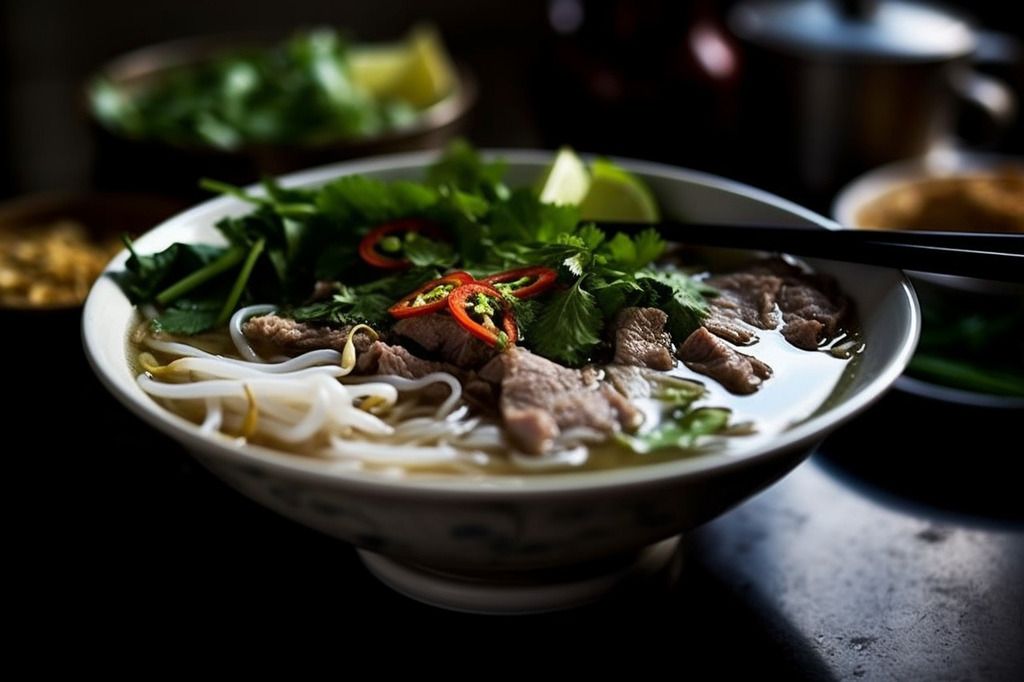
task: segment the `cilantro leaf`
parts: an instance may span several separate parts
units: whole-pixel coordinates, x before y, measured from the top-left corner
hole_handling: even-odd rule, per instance
[[[409,233],[404,243],[404,254],[413,265],[423,267],[434,266],[442,268],[452,267],[456,260],[456,256],[451,245],[444,242],[432,240],[415,233]]]
[[[604,320],[593,295],[582,287],[586,277],[578,279],[569,289],[557,294],[546,303],[536,322],[536,326],[544,331],[536,336],[532,344],[533,350],[546,358],[571,366],[580,365],[587,361],[599,343]]]
[[[633,272],[648,265],[662,256],[666,248],[666,243],[655,229],[647,229],[632,238],[623,233],[616,233],[613,238],[606,243],[604,250],[609,259],[609,263],[623,270]]]
[[[169,306],[156,318],[152,322],[153,331],[185,336],[197,334],[210,329],[214,327],[223,304],[220,296],[214,296],[209,298],[196,300],[190,299],[179,299]]]
[[[584,246],[592,251],[597,249],[605,240],[606,236],[605,232],[598,228],[592,223],[586,223],[577,230],[576,235],[580,240]]]
[[[713,288],[677,271],[662,271],[648,270],[637,273],[636,282],[643,290],[640,300],[637,304],[659,308],[668,315],[668,328],[674,340],[678,343],[683,341],[706,319],[710,311],[707,298],[717,293]]]
[[[510,193],[502,180],[504,175],[505,165],[503,161],[486,162],[482,161],[475,149],[464,140],[457,140],[448,146],[441,158],[428,169],[426,182],[437,187],[447,186],[469,194],[478,195],[489,201],[506,198]]]
[[[535,326],[542,307],[541,303],[535,299],[520,299],[510,295],[505,297],[511,304],[512,308],[520,334],[520,343],[529,343],[532,334],[535,329],[543,329]]]
[[[374,326],[388,321],[388,308],[395,302],[385,294],[360,291],[358,287],[343,287],[328,301],[318,302],[288,311],[288,316],[298,321],[336,324],[339,325],[365,323]]]
[[[665,241],[656,229],[650,228],[639,233],[633,240],[636,247],[636,259],[630,266],[638,269],[644,267],[661,257],[665,252],[667,245]]]
[[[494,204],[491,215],[491,238],[497,241],[511,240],[523,243],[553,243],[559,235],[570,233],[575,229],[578,222],[579,214],[577,207],[568,205],[543,204],[532,190],[522,189],[513,192],[508,199]]]

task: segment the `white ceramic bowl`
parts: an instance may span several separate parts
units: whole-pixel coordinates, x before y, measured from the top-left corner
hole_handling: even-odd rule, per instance
[[[162,408],[138,388],[126,358],[126,335],[134,310],[110,278],[101,278],[85,303],[83,330],[86,353],[104,385],[134,413],[184,445],[209,469],[245,494],[288,517],[358,546],[371,569],[392,585],[419,598],[459,609],[526,611],[564,606],[593,598],[623,574],[632,557],[710,519],[772,483],[798,464],[825,435],[875,401],[902,372],[917,342],[920,312],[912,289],[899,271],[851,264],[812,262],[813,266],[836,277],[856,303],[867,344],[858,372],[839,400],[820,413],[753,449],[737,454],[712,454],[659,464],[606,471],[491,478],[483,482],[454,477],[428,480],[387,478],[367,472],[326,471],[320,463],[251,445],[240,445],[201,435],[195,425]],[[782,199],[722,178],[654,163],[617,160],[648,183],[667,213],[704,222],[727,221],[836,227],[830,221]],[[250,208],[236,199],[219,197],[163,223],[135,242],[141,252],[157,251],[176,241],[216,240],[213,224],[222,216],[242,214]],[[418,178],[435,153],[414,153],[345,163],[285,177],[286,186],[313,186],[344,174],[363,173],[387,179]],[[552,158],[548,151],[496,151],[508,164],[508,179],[513,186],[532,182]],[[108,267],[121,270],[127,254],[121,253]],[[566,573],[566,567],[588,565],[584,573]]]

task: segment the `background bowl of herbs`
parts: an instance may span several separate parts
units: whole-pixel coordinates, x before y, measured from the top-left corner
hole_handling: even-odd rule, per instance
[[[437,32],[430,26],[416,26],[401,40],[389,43],[356,44],[337,29],[325,28],[297,32],[283,40],[257,35],[216,36],[186,39],[147,47],[114,59],[90,78],[85,89],[96,141],[94,172],[98,186],[123,190],[144,190],[198,197],[198,178],[211,177],[241,183],[325,163],[372,154],[437,147],[459,131],[476,97],[472,74],[452,62]]]

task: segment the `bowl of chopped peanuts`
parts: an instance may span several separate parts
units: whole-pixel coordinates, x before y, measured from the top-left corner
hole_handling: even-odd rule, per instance
[[[23,313],[69,311],[77,312],[92,285],[112,256],[122,248],[122,235],[143,232],[175,212],[180,206],[175,202],[160,197],[120,194],[85,193],[44,193],[16,199],[0,204],[0,308],[6,315],[16,311]]]

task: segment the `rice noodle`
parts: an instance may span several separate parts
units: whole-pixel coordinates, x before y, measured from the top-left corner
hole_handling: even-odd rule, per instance
[[[213,433],[219,430],[223,422],[223,412],[220,402],[214,398],[206,398],[206,415],[203,422],[200,427],[201,432],[208,434]]]
[[[173,403],[197,403],[205,411],[199,431],[270,440],[325,460],[332,466],[348,468],[368,466],[384,474],[401,475],[404,470],[439,468],[473,473],[508,459],[524,471],[580,465],[588,458],[585,443],[601,440],[604,434],[585,428],[566,430],[556,442],[558,452],[539,457],[518,452],[507,440],[502,429],[492,419],[472,414],[462,401],[463,389],[457,377],[441,371],[413,379],[390,375],[349,376],[354,364],[352,348],[347,355],[334,350],[315,350],[281,361],[268,361],[256,354],[240,330],[247,318],[274,310],[273,305],[246,307],[234,314],[228,328],[237,352],[246,359],[220,356],[188,344],[146,335],[140,343],[172,360],[162,367],[148,352],[139,357],[147,371],[136,377],[141,389],[155,398]],[[449,388],[449,395],[438,405],[418,398],[402,399],[401,394],[414,394],[439,383]]]
[[[451,389],[451,394],[438,408],[435,413],[438,418],[443,418],[450,413],[461,398],[462,392],[462,385],[455,376],[444,372],[434,372],[417,379],[412,379],[391,375],[375,375],[363,377],[354,377],[350,381],[354,383],[371,382],[379,382],[391,384],[400,390],[411,391],[418,390],[436,383],[446,383]]]
[[[267,314],[276,311],[276,306],[265,304],[243,307],[235,312],[230,319],[228,326],[229,333],[238,353],[246,360],[254,362],[264,362],[254,350],[242,331],[242,324],[251,317]]]

